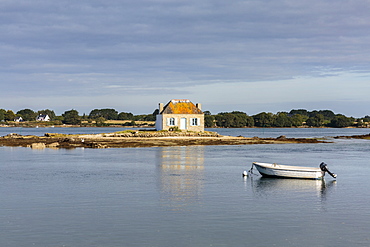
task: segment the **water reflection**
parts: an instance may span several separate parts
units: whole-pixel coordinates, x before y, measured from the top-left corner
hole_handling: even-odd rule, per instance
[[[198,201],[203,188],[204,174],[204,146],[183,146],[181,147],[166,147],[158,148],[157,164],[159,175],[159,186],[162,200],[174,210],[184,210],[186,206]]]
[[[325,179],[312,180],[308,179],[295,179],[279,178],[275,178],[257,177],[252,176],[245,178],[246,185],[250,184],[254,194],[258,196],[266,196],[284,194],[294,194],[302,196],[309,196],[315,195],[322,200],[326,200],[328,193],[332,188],[336,186],[336,180],[325,181]]]

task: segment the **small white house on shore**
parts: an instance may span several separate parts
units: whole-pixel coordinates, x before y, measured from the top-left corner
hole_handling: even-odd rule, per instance
[[[40,114],[40,116],[39,114],[36,118],[36,121],[50,121],[50,117],[47,115]]]
[[[23,118],[21,117],[16,117],[14,120],[14,122],[23,122]]]
[[[156,117],[156,130],[174,130],[176,129],[189,131],[204,132],[204,114],[201,109],[201,104],[193,104],[190,100],[186,99],[173,99],[165,105],[163,103],[159,103],[159,113]]]

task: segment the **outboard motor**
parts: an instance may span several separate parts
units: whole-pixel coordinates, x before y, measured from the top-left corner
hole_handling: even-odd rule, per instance
[[[320,165],[320,169],[325,172],[326,172],[334,178],[338,177],[337,176],[337,175],[330,172],[327,166],[327,163],[326,165],[323,161]]]

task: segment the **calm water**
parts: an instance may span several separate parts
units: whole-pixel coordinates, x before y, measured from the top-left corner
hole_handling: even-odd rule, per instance
[[[248,137],[252,137],[257,136],[262,138],[273,137],[275,138],[282,135],[286,135],[288,137],[329,137],[341,135],[358,135],[370,133],[370,129],[352,128],[339,129],[331,128],[320,129],[312,128],[241,128],[237,129],[229,128],[218,128],[216,129],[205,129],[207,130],[217,132],[223,135],[237,136],[240,135]],[[129,129],[139,129],[137,128],[114,128],[110,127],[92,128],[76,128],[50,127],[30,128],[14,127],[8,128],[4,127],[0,129],[0,136],[4,136],[10,133],[14,133],[24,135],[31,135],[42,136],[46,133],[76,134],[87,134],[108,133],[126,130]]]
[[[368,163],[370,154],[370,140],[336,140],[335,143],[319,144],[303,144],[185,147],[109,149],[37,150],[22,148],[0,147],[0,246],[162,246],[349,246],[370,246],[370,240],[370,167]],[[327,175],[324,181],[277,179],[264,179],[257,175],[244,179],[240,174],[250,168],[253,161],[274,162],[294,165],[317,166],[324,160],[333,172],[339,174],[336,182]],[[217,129],[220,134],[255,136],[319,137],[370,133],[368,129]],[[118,130],[80,128],[78,133],[112,132]],[[50,128],[39,133],[51,132]],[[15,133],[14,128],[5,128]],[[41,129],[28,129],[35,132]]]

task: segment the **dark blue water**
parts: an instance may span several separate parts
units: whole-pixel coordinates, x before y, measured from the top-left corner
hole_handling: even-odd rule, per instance
[[[208,146],[153,148],[38,150],[23,148],[0,147],[0,246],[198,246],[370,246],[370,215],[369,164],[370,140],[335,140],[335,143],[228,146]],[[336,181],[329,177],[322,181],[279,179],[265,179],[257,175],[246,178],[241,177],[242,172],[249,169],[253,161],[272,162],[291,165],[317,166],[324,160],[333,172],[339,174]],[[285,135],[307,135],[306,131],[291,133],[294,129],[281,129],[281,133],[273,130],[274,136]],[[330,136],[348,134],[347,129],[330,129]],[[313,136],[328,136],[327,129],[314,129]],[[245,135],[250,129],[236,129],[232,135]]]

